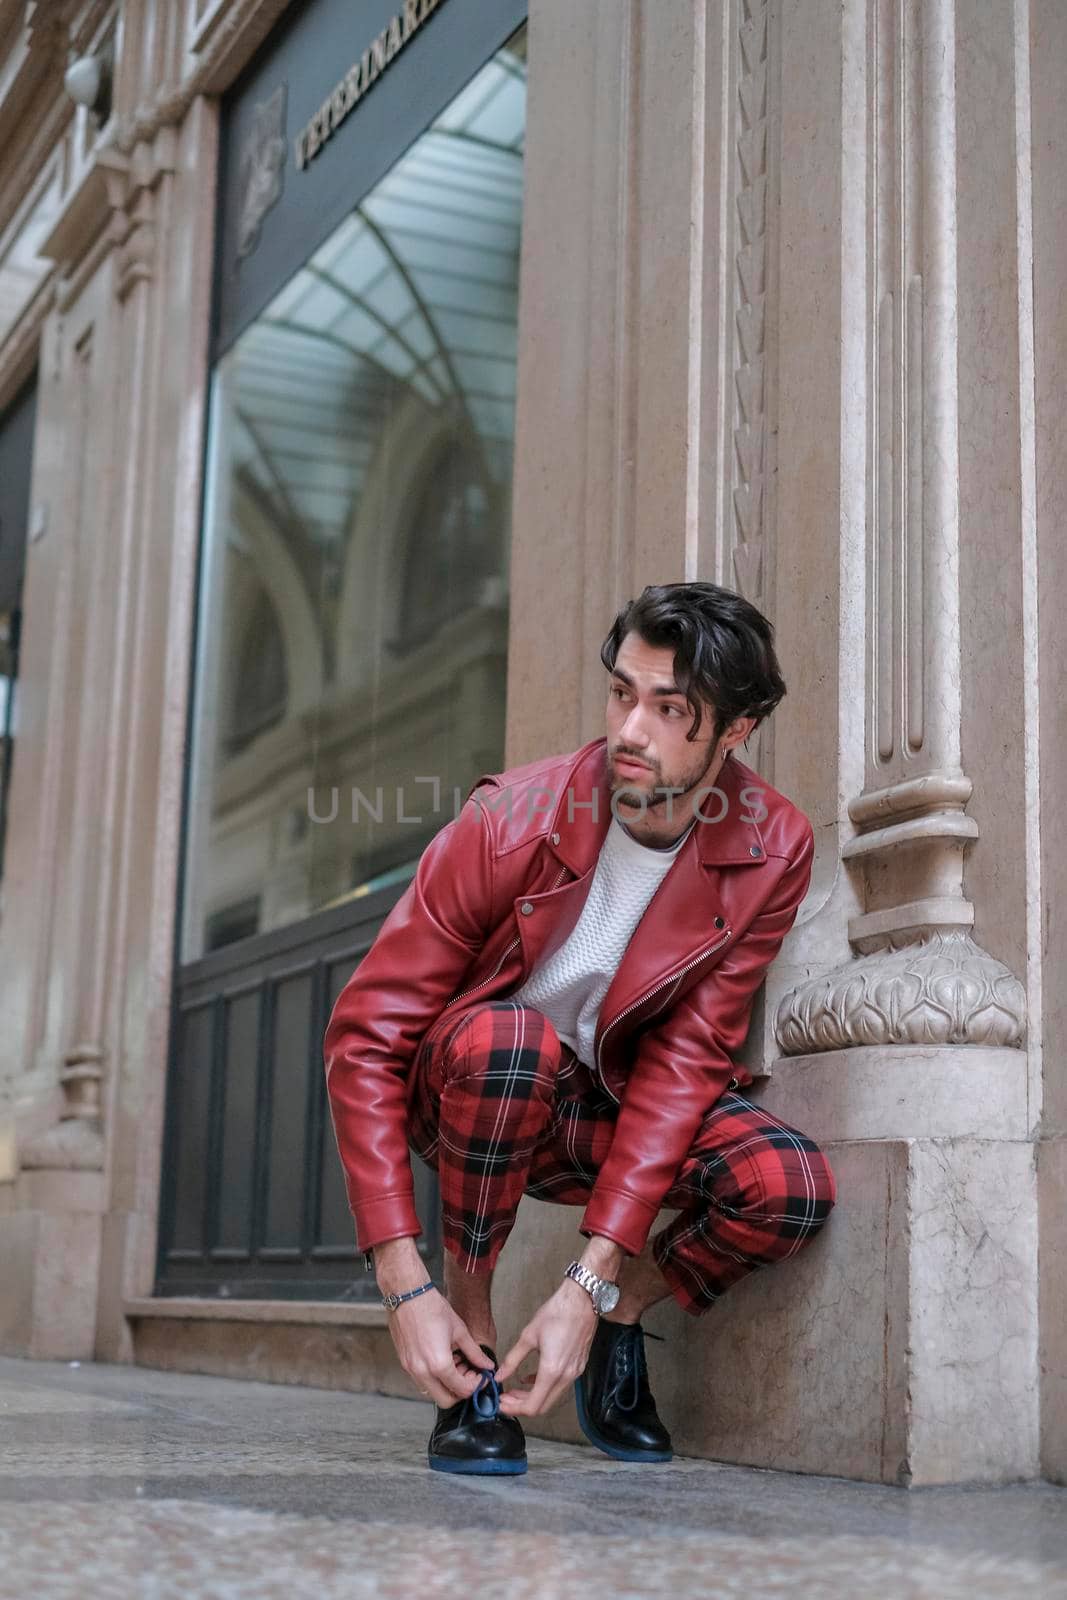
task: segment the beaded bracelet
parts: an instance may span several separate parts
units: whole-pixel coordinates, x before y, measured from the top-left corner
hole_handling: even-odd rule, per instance
[[[401,1294],[388,1294],[383,1297],[382,1304],[385,1309],[393,1311],[401,1304],[423,1294],[437,1287],[431,1279],[420,1287]]]

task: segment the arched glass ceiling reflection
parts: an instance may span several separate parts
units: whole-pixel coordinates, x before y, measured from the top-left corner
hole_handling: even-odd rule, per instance
[[[500,482],[508,476],[514,418],[518,262],[522,204],[526,72],[524,31],[480,72],[247,330],[231,353],[235,467],[246,487],[281,528],[302,563],[344,539],[386,416],[415,392],[427,406],[462,407],[481,443],[486,470]]]

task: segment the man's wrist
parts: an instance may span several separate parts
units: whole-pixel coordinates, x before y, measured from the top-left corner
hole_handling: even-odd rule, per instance
[[[579,1259],[580,1265],[609,1282],[616,1282],[620,1270],[626,1254],[621,1247],[613,1241],[602,1236],[593,1236],[588,1241]]]
[[[425,1265],[418,1251],[413,1237],[409,1236],[385,1242],[374,1247],[372,1251],[377,1284],[383,1295],[404,1293],[419,1286],[426,1281],[428,1276]]]

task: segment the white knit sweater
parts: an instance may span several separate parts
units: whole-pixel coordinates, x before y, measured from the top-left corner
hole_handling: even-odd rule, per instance
[[[561,1041],[570,1046],[584,1063],[593,1066],[593,1043],[601,1004],[634,931],[651,898],[678,855],[691,828],[669,849],[649,847],[636,842],[614,816],[601,849],[583,910],[569,937],[550,957],[532,970],[526,982],[508,998],[535,1007],[550,1019]]]

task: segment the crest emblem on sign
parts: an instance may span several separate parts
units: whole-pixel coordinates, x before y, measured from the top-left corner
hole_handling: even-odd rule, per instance
[[[253,252],[259,244],[263,220],[282,195],[287,151],[286,129],[287,86],[283,82],[267,99],[254,107],[251,122],[241,149],[239,173],[240,208],[238,222],[237,259],[243,259]]]

